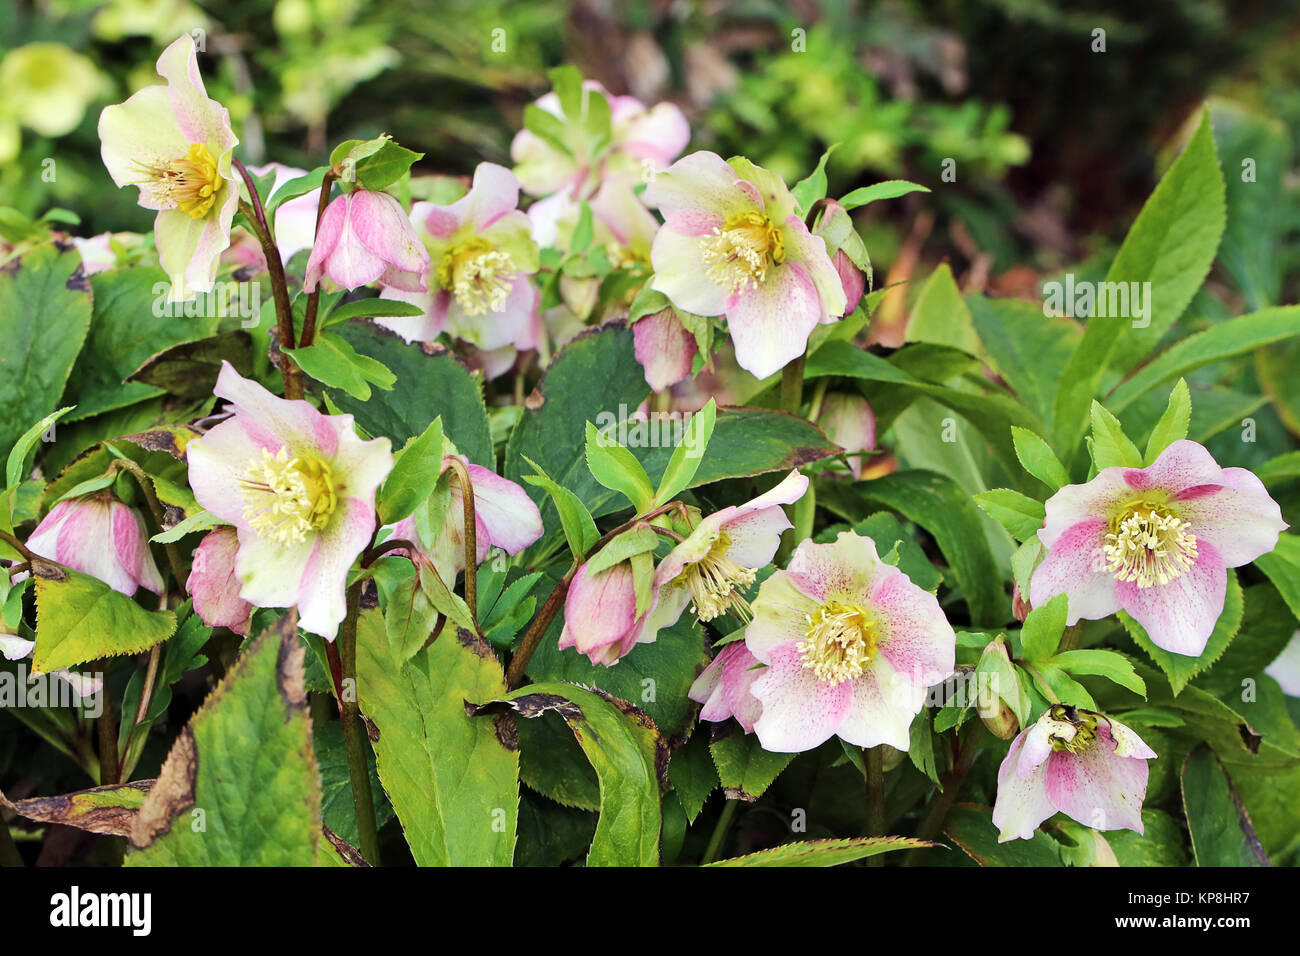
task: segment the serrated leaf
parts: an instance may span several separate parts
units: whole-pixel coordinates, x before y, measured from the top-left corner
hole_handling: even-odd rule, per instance
[[[396,456],[393,468],[380,488],[377,501],[381,525],[395,524],[413,513],[416,507],[428,497],[441,474],[443,458],[443,438],[441,418],[435,418],[420,436],[409,440]]]
[[[1028,429],[1012,426],[1011,431],[1016,457],[1027,472],[1037,478],[1054,491],[1069,483],[1069,476],[1065,468],[1047,443],[1040,437]]]
[[[1042,502],[1010,489],[993,489],[973,496],[974,501],[988,514],[1000,523],[1017,541],[1022,542],[1036,536],[1045,519],[1045,510]]]
[[[1098,402],[1094,401],[1091,407],[1091,418],[1092,432],[1091,451],[1095,468],[1098,472],[1109,467],[1141,468],[1143,463],[1142,457],[1136,446],[1124,433],[1119,421]]]
[[[721,784],[729,798],[753,802],[762,795],[794,758],[793,753],[775,753],[764,750],[754,734],[731,733],[714,739],[710,748]]]
[[[1148,466],[1153,463],[1166,448],[1174,442],[1186,438],[1190,424],[1192,411],[1190,394],[1185,379],[1180,379],[1171,392],[1165,411],[1152,430],[1147,443],[1143,463]]]
[[[692,415],[681,441],[674,450],[669,462],[662,475],[655,496],[655,504],[665,504],[690,485],[703,459],[715,427],[717,410],[715,400],[711,398],[703,408]]]
[[[654,506],[654,490],[645,469],[634,455],[615,440],[600,433],[594,424],[588,422],[586,426],[586,459],[593,476],[603,486],[625,496],[640,515]]]
[[[1224,652],[1237,633],[1243,617],[1244,605],[1242,588],[1233,569],[1228,569],[1224,607],[1201,655],[1193,657],[1168,651],[1153,644],[1142,626],[1126,612],[1120,610],[1117,615],[1131,637],[1167,676],[1175,695],[1179,694],[1191,679],[1210,667]]]
[[[1068,617],[1068,597],[1064,594],[1058,594],[1049,600],[1047,604],[1032,609],[1023,623],[1021,634],[1022,652],[1024,659],[1031,661],[1039,661],[1051,658],[1056,651],[1065,628]]]
[[[930,848],[938,845],[922,840],[900,837],[871,837],[830,839],[796,842],[741,856],[717,861],[706,865],[714,867],[823,867],[836,866],[897,850]]]
[[[1053,658],[1053,663],[1070,674],[1079,674],[1105,677],[1145,698],[1146,694],[1145,683],[1135,670],[1131,661],[1123,655],[1115,651],[1104,649],[1077,649],[1056,654]]]

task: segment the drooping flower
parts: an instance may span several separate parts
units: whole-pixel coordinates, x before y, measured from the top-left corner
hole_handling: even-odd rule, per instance
[[[690,375],[698,349],[696,338],[682,323],[673,308],[665,308],[654,314],[644,316],[632,324],[635,356],[643,368],[646,381],[654,391],[661,392]]]
[[[334,198],[325,209],[306,268],[304,290],[314,291],[323,275],[340,286],[353,289],[378,281],[386,287],[421,293],[425,288],[423,277],[429,266],[429,256],[398,200],[387,193],[364,189],[357,189]]]
[[[761,585],[744,641],[756,660],[769,666],[752,682],[751,691],[763,707],[754,728],[764,749],[775,752],[800,752],[817,746],[834,735],[855,746],[869,747],[884,743],[904,751],[909,748],[909,724],[924,705],[926,688],[949,678],[954,672],[956,636],[934,596],[911,582],[901,570],[880,560],[872,539],[844,531],[829,545],[806,540],[798,546],[786,570],[776,572]]]
[[[214,392],[233,406],[234,415],[187,445],[190,484],[199,503],[213,515],[236,528],[238,541],[234,570],[241,583],[240,598],[258,607],[298,607],[301,627],[332,641],[345,614],[345,583],[352,564],[370,540],[376,525],[375,492],[394,464],[387,437],[364,441],[356,436],[352,415],[323,415],[306,401],[279,399],[257,383],[244,379],[224,361]]]
[[[1065,486],[1047,501],[1044,527],[1037,533],[1048,553],[1031,578],[1030,603],[1038,608],[1060,592],[1069,595],[1069,622],[1102,618],[1123,609],[1142,625],[1153,644],[1178,654],[1200,656],[1224,606],[1227,568],[1241,566],[1272,550],[1286,525],[1279,509],[1256,476],[1243,468],[1221,468],[1202,445],[1182,439],[1172,444],[1147,468],[1109,467],[1085,484]]]
[[[699,715],[702,720],[720,722],[734,716],[747,733],[753,732],[755,722],[761,717],[762,705],[752,693],[752,683],[765,669],[751,653],[743,641],[735,641],[725,646],[691,686],[687,696],[703,705]]]
[[[648,607],[638,617],[634,575],[630,562],[622,561],[609,568],[592,572],[587,562],[581,566],[569,586],[564,605],[565,622],[558,644],[559,649],[572,647],[589,658],[594,665],[613,666],[639,643],[654,642],[661,627],[671,626],[680,614],[681,608],[667,614],[659,598],[658,585],[652,581]]]
[[[417,201],[410,214],[428,255],[427,291],[414,292],[400,287],[386,288],[383,295],[408,301],[425,309],[422,317],[380,317],[375,320],[410,341],[431,341],[444,331],[483,350],[532,347],[539,296],[529,277],[538,270],[539,258],[527,215],[517,209],[519,185],[511,171],[492,163],[479,163],[469,193],[447,207]]]
[[[687,536],[667,554],[656,569],[655,579],[662,614],[668,625],[674,623],[688,604],[701,621],[709,621],[729,611],[743,621],[750,620],[751,610],[744,591],[756,581],[756,571],[772,561],[780,542],[780,534],[792,525],[781,506],[797,501],[807,490],[808,478],[795,470],[769,491],[742,505],[726,507],[702,519]]]
[[[651,257],[655,272],[652,287],[664,293],[679,308],[703,316],[726,315],[739,365],[759,378],[767,377],[804,353],[808,338],[817,324],[836,320],[846,312],[845,291],[822,238],[811,235],[799,214],[797,205],[781,178],[739,157],[728,162],[712,152],[697,152],[684,157],[650,183],[645,194],[648,201],[659,208],[666,221],[654,240]]]
[[[232,170],[232,149],[238,144],[226,108],[208,98],[198,67],[193,38],[186,33],[166,48],[157,62],[157,72],[168,82],[140,90],[123,103],[104,108],[98,124],[103,162],[117,186],[137,185],[140,206],[159,211],[155,223],[155,239],[161,265],[172,281],[171,300],[181,300],[212,289],[221,253],[229,246],[232,220],[239,203],[240,182]]]
[[[539,510],[519,485],[459,456],[467,469],[474,494],[476,564],[482,564],[492,547],[498,547],[513,556],[540,539],[544,529]],[[414,560],[429,562],[447,586],[452,587],[458,574],[465,569],[465,523],[463,495],[458,481],[452,481],[443,520],[433,543],[421,540],[414,516],[410,516],[393,525],[393,538],[407,540],[416,545]]]
[[[873,451],[876,439],[876,425],[874,413],[866,398],[857,393],[835,392],[826,395],[817,422],[831,440],[847,452],[854,453],[847,456],[847,464],[855,480],[861,480],[865,455],[856,453]]]
[[[1039,825],[1058,811],[1095,830],[1129,829],[1143,834],[1141,810],[1147,787],[1149,769],[1146,761],[1157,756],[1130,727],[1100,713],[1055,703],[1032,725],[1016,736],[999,770],[997,794],[991,820],[999,829],[999,842],[1031,838]]]
[[[164,584],[148,546],[148,534],[141,514],[106,491],[60,502],[54,506],[29,537],[27,547],[35,554],[97,578],[123,594],[133,595],[140,586],[158,595],[163,592]]]
[[[187,590],[193,595],[194,610],[208,627],[224,626],[243,636],[248,636],[254,606],[240,597],[242,584],[235,570],[239,536],[233,527],[223,526],[214,529],[205,536],[194,554],[191,572],[186,583]]]

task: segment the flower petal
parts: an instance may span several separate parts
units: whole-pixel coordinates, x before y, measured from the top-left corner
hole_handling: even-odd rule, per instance
[[[809,616],[820,606],[820,602],[799,590],[793,577],[787,572],[778,570],[760,585],[759,592],[752,604],[754,618],[746,627],[745,642],[750,652],[761,662],[770,663],[773,650],[782,645],[803,640],[807,636]]]
[[[717,154],[707,151],[697,151],[684,157],[654,177],[645,190],[644,197],[647,203],[659,209],[668,227],[681,234],[696,238],[712,234],[732,214],[762,208],[753,190],[741,187],[736,172]]]
[[[1152,643],[1168,651],[1195,657],[1202,653],[1223,609],[1226,591],[1226,566],[1216,548],[1207,541],[1199,541],[1197,557],[1190,568],[1167,584],[1141,588],[1134,582],[1116,582],[1116,591],[1120,604],[1146,631]]]
[[[349,569],[367,545],[375,529],[374,509],[370,502],[354,498],[341,498],[328,524],[315,538],[315,543],[300,577],[297,599],[300,628],[331,641],[335,639],[338,627],[346,615],[346,586]]]
[[[761,380],[773,374],[804,353],[810,335],[825,314],[822,299],[808,272],[798,263],[788,259],[783,265],[773,267],[762,282],[726,299],[726,311],[728,326],[734,345],[737,364]]]
[[[1272,551],[1277,545],[1279,534],[1288,527],[1282,516],[1278,503],[1273,500],[1258,477],[1248,470],[1240,468],[1225,468],[1221,472],[1222,485],[1196,486],[1184,489],[1174,502],[1180,516],[1189,523],[1198,542],[1207,541],[1214,546],[1228,567],[1238,567]]]
[[[655,314],[643,317],[633,324],[634,348],[637,360],[643,367],[646,381],[654,391],[661,392],[688,376],[698,349],[695,337],[682,324],[672,309],[666,308]]]
[[[999,769],[997,791],[991,820],[999,829],[999,842],[1006,842],[1012,839],[1031,839],[1041,823],[1055,813],[1057,809],[1046,793],[1046,767],[1041,762],[1022,775],[1018,772],[1025,736],[1022,732],[1012,744]]]
[[[844,741],[859,747],[872,747],[883,743],[905,751],[910,747],[910,725],[924,705],[925,688],[914,684],[894,670],[887,659],[880,657],[873,660],[864,674],[848,682],[852,688],[852,708],[836,732]]]
[[[1067,751],[1054,751],[1045,762],[1045,781],[1047,796],[1055,807],[1080,823],[1098,830],[1130,829],[1142,834],[1141,806],[1147,789],[1149,769],[1144,759],[1116,756],[1103,747],[1100,735],[1097,744],[1076,755]]]
[[[468,469],[475,500],[476,515],[484,524],[490,537],[490,544],[500,547],[513,556],[540,538],[544,529],[538,508],[519,485],[495,474],[487,468],[470,464]]]
[[[920,688],[925,688],[946,680],[954,674],[956,636],[934,595],[917,586],[898,568],[881,563],[872,584],[868,597],[868,606],[883,625],[883,634],[878,646],[879,652],[899,677]]]
[[[254,607],[240,597],[241,584],[235,573],[238,539],[236,529],[229,527],[219,527],[209,532],[203,539],[195,553],[191,572],[186,583],[186,588],[193,597],[195,611],[209,627],[223,626],[247,637]]]
[[[1114,575],[1107,570],[1103,551],[1107,522],[1104,517],[1087,517],[1058,535],[1044,559],[1034,571],[1030,583],[1030,602],[1035,607],[1045,605],[1055,594],[1068,594],[1068,623],[1073,624],[1082,619],[1094,620],[1104,618],[1118,610],[1121,604]],[[1039,531],[1040,540],[1046,542],[1047,536],[1044,531]]]
[[[651,260],[655,273],[650,286],[668,297],[675,306],[688,312],[704,316],[721,315],[726,310],[728,297],[725,289],[707,275],[698,237],[690,236],[665,225],[656,234],[651,251]]]
[[[752,682],[751,691],[762,704],[762,714],[753,726],[763,749],[773,752],[801,752],[815,748],[835,734],[853,707],[853,689],[850,681],[833,684],[818,679],[812,669],[803,666],[802,656],[792,641],[771,649],[769,656],[769,668]]]

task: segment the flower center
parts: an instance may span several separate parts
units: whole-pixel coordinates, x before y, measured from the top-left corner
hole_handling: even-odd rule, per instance
[[[485,239],[474,237],[451,247],[444,255],[438,265],[435,276],[440,287],[450,290],[466,314],[473,315],[502,311],[511,290],[515,271],[512,259],[508,253],[497,251]]]
[[[139,165],[146,177],[143,182],[150,187],[155,201],[161,206],[176,207],[194,219],[202,219],[213,205],[223,185],[216,158],[205,144],[192,144],[184,157]]]
[[[324,528],[338,501],[329,464],[314,456],[290,458],[282,447],[274,456],[264,448],[261,459],[250,466],[240,483],[246,505],[243,515],[254,531],[283,545],[302,542],[308,532]]]
[[[819,679],[835,684],[860,676],[875,654],[879,637],[876,623],[863,608],[855,605],[831,601],[807,617],[808,627],[806,638],[796,646],[803,656],[803,667],[812,669]]]
[[[1126,510],[1122,519],[1112,523],[1104,548],[1108,571],[1120,582],[1133,581],[1141,588],[1167,584],[1178,577],[1190,567],[1197,555],[1196,539],[1182,519],[1158,506],[1140,504]]]
[[[1080,754],[1089,749],[1097,738],[1097,716],[1088,711],[1080,710],[1069,705],[1055,704],[1050,707],[1049,719],[1066,727],[1070,725],[1074,726],[1074,734],[1072,738],[1052,734],[1049,738],[1053,750],[1057,752],[1065,751],[1074,754]]]
[[[724,223],[721,229],[715,228],[714,234],[701,240],[701,249],[707,276],[733,295],[743,292],[751,283],[756,286],[765,280],[770,263],[781,264],[786,258],[782,234],[767,216],[759,212],[752,210],[733,214]]]
[[[719,535],[707,554],[697,562],[687,565],[678,578],[690,592],[692,599],[692,611],[702,621],[710,621],[731,609],[742,621],[748,622],[753,617],[748,601],[737,588],[752,585],[756,579],[755,571],[739,565],[726,555],[732,543],[724,532]]]

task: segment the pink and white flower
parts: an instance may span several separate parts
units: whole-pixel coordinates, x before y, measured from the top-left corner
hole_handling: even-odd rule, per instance
[[[507,347],[530,348],[536,345],[539,294],[529,277],[539,268],[539,255],[528,217],[517,209],[519,186],[512,172],[497,164],[481,163],[476,169],[470,192],[448,207],[420,201],[414,204],[410,215],[427,254],[425,283],[418,292],[398,285],[384,289],[384,296],[410,302],[425,310],[422,316],[379,317],[374,321],[400,334],[406,341],[432,341],[444,331],[487,352]]]
[[[735,641],[725,646],[691,686],[687,696],[703,705],[699,715],[700,719],[717,723],[735,717],[747,734],[751,732],[762,711],[762,704],[752,693],[752,683],[765,669],[749,650],[743,641]]]
[[[233,406],[234,415],[187,445],[190,484],[199,503],[220,520],[236,527],[238,547],[234,562],[242,599],[258,607],[298,607],[300,626],[331,641],[345,615],[345,584],[352,564],[371,539],[376,526],[375,493],[393,466],[388,438],[363,441],[356,435],[352,415],[323,415],[306,401],[279,399],[257,383],[244,379],[224,361],[214,392]]]
[[[676,618],[666,621],[660,611],[657,587],[652,584],[649,606],[638,617],[634,575],[630,562],[625,561],[593,573],[587,562],[581,566],[569,586],[564,607],[564,625],[558,644],[559,649],[575,648],[597,665],[613,666],[639,643],[653,642],[662,626],[670,626]]]
[[[538,508],[519,485],[459,456],[467,469],[474,495],[476,564],[481,564],[487,557],[491,548],[496,546],[513,556],[540,539],[544,529]],[[465,527],[464,502],[459,482],[452,481],[442,524],[433,543],[421,540],[414,516],[408,517],[393,525],[393,538],[411,541],[418,548],[412,559],[430,563],[446,586],[452,587],[458,574],[465,569]]]
[[[123,594],[133,595],[140,586],[158,595],[163,592],[164,584],[148,545],[149,536],[140,512],[105,492],[99,492],[88,496],[61,501],[54,506],[29,537],[27,547],[35,554],[97,578]]]
[[[726,315],[738,363],[757,378],[766,378],[805,352],[809,336],[817,324],[833,322],[845,313],[846,293],[823,239],[808,232],[793,196],[779,177],[739,157],[726,162],[714,152],[691,153],[654,178],[645,191],[646,199],[663,213],[665,223],[654,240],[651,257],[655,272],[652,287],[664,293],[678,308],[703,316]]]
[[[999,842],[1031,838],[1040,824],[1058,811],[1095,830],[1129,829],[1143,834],[1141,810],[1147,787],[1149,770],[1146,761],[1157,756],[1130,727],[1100,713],[1055,703],[1031,726],[1016,736],[999,770],[997,794],[991,820],[999,829]]]
[[[636,358],[643,368],[646,381],[654,391],[661,392],[690,375],[698,349],[696,337],[682,325],[674,309],[667,307],[654,314],[644,316],[634,322],[632,328]]]
[[[425,288],[423,277],[429,266],[429,256],[398,200],[385,192],[357,189],[332,199],[323,214],[306,268],[304,290],[314,292],[323,275],[346,289],[354,289],[378,281],[386,287],[421,293]]]
[[[866,398],[856,393],[835,392],[826,395],[817,422],[833,442],[850,454],[845,459],[855,480],[861,480],[865,456],[859,453],[874,451],[876,439],[876,423],[874,413]]]
[[[172,280],[171,300],[181,300],[212,289],[221,253],[229,246],[232,221],[240,199],[240,180],[232,171],[232,152],[237,143],[226,108],[208,97],[198,68],[194,40],[186,33],[165,49],[157,63],[157,72],[168,82],[144,88],[122,103],[104,108],[98,124],[102,158],[115,184],[139,186],[139,205],[156,211],[155,238],[161,266]]]
[[[888,744],[903,751],[909,749],[911,721],[924,705],[926,688],[949,678],[954,673],[956,637],[934,596],[916,585],[899,569],[880,560],[872,539],[844,531],[832,544],[800,543],[786,570],[776,572],[761,585],[744,643],[756,659],[767,666],[749,688],[763,708],[753,727],[764,749],[775,752],[801,752],[816,747],[834,735],[858,747]]]
[[[254,606],[240,596],[242,584],[235,570],[238,547],[238,535],[234,527],[222,526],[212,530],[205,536],[194,554],[191,572],[185,585],[193,598],[194,610],[208,627],[224,626],[241,635],[248,637]]]
[[[1122,609],[1143,626],[1152,642],[1165,650],[1194,657],[1202,653],[1224,605],[1227,568],[1241,566],[1274,549],[1285,525],[1278,506],[1255,475],[1243,468],[1221,468],[1203,446],[1184,439],[1172,444],[1147,468],[1109,467],[1085,484],[1064,486],[1046,502],[1046,520],[1038,535],[1048,554],[1030,578],[1030,603],[1037,608],[1061,592],[1069,595],[1069,623],[1103,618]]]

